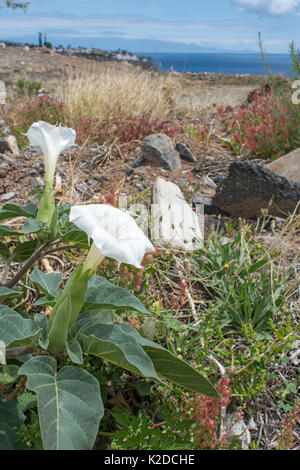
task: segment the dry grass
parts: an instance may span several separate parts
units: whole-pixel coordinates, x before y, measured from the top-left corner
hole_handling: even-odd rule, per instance
[[[125,120],[129,117],[136,117],[151,111],[152,119],[158,120],[165,119],[175,114],[181,87],[177,80],[169,76],[140,70],[121,63],[117,70],[113,68],[107,68],[100,72],[96,70],[78,73],[74,76],[69,75],[64,82],[63,86],[59,92],[65,104],[68,119],[75,123],[78,119],[93,118],[99,121],[114,120]]]

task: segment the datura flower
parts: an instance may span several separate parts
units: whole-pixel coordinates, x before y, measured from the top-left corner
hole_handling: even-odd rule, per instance
[[[50,224],[55,207],[53,192],[53,183],[56,165],[59,154],[66,150],[75,143],[76,133],[74,129],[58,126],[54,126],[42,120],[31,125],[26,135],[28,138],[32,146],[38,146],[41,148],[44,155],[45,167],[45,188],[41,199],[37,217],[37,219]]]
[[[133,265],[138,268],[141,268],[141,261],[146,253],[153,252],[155,248],[139,227],[131,215],[127,212],[109,205],[101,204],[93,204],[89,205],[82,205],[72,206],[70,212],[69,220],[82,230],[94,241],[84,265],[83,270],[89,269],[94,271],[98,265],[105,256],[115,259],[119,264],[124,263]]]
[[[115,259],[120,263],[130,264],[141,269],[141,262],[145,254],[154,251],[154,247],[128,212],[116,208],[112,206],[101,204],[71,206],[69,220],[88,235],[94,241],[90,249],[84,264],[80,266],[71,275],[64,290],[54,306],[49,319],[49,344],[48,349],[53,353],[59,353],[65,346],[69,329],[76,320],[83,306],[88,285],[88,281],[105,256]]]

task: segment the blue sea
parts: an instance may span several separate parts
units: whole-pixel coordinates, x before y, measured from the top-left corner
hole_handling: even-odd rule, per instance
[[[140,52],[135,55],[142,56],[151,56],[159,71],[168,71],[172,70],[182,73],[193,72],[191,73],[208,72],[230,74],[267,74],[261,55],[258,53],[158,53]],[[279,73],[286,76],[291,76],[290,64],[291,63],[289,54],[266,54],[266,59],[272,73]]]

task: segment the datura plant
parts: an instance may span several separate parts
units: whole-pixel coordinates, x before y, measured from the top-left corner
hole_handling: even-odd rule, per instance
[[[154,247],[128,212],[106,205],[84,205],[55,207],[52,188],[57,157],[61,151],[74,143],[75,131],[41,122],[32,125],[27,134],[31,144],[41,146],[45,157],[46,185],[39,207],[32,203],[25,205],[5,204],[0,211],[0,222],[18,218],[18,223],[0,224],[0,255],[7,262],[1,278],[0,296],[0,450],[18,449],[18,430],[25,419],[26,399],[35,395],[43,446],[46,450],[92,450],[104,411],[102,398],[105,394],[102,369],[106,367],[107,361],[133,374],[162,383],[175,383],[188,390],[214,397],[220,396],[209,380],[183,360],[159,344],[142,336],[140,331],[119,318],[131,311],[144,318],[151,314],[133,292],[124,289],[95,274],[98,266],[105,257],[140,268],[144,255],[153,251]],[[75,266],[65,283],[62,272],[43,273],[35,264],[50,253],[71,251]],[[78,264],[75,257],[86,251],[85,259]],[[97,360],[97,371],[88,367],[91,360]],[[30,303],[32,289],[36,292],[34,305]]]

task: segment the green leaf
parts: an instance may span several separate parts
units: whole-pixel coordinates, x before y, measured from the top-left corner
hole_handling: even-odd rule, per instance
[[[6,348],[29,347],[35,345],[38,339],[41,330],[37,324],[31,319],[26,319],[12,309],[6,308],[0,312],[0,340],[2,340],[6,346]]]
[[[184,361],[178,358],[165,349],[159,349],[154,346],[145,346],[144,349],[152,360],[157,373],[168,380],[194,392],[200,393],[213,398],[221,398],[215,388],[205,377]]]
[[[61,238],[64,242],[72,244],[76,244],[81,246],[84,248],[89,248],[89,244],[88,239],[86,233],[74,227],[71,227],[65,234],[61,235]]]
[[[17,449],[17,433],[21,424],[25,421],[25,417],[19,404],[17,399],[6,401],[0,398],[0,450],[13,450]]]
[[[48,319],[45,315],[39,314],[35,314],[34,319],[35,324],[41,329],[39,340],[39,344],[42,349],[47,349],[49,344],[48,335]]]
[[[142,376],[160,380],[156,373],[151,360],[142,348],[133,337],[125,332],[122,324],[102,324],[98,322],[92,322],[88,320],[79,320],[74,326],[70,333],[74,336],[75,328],[79,328],[78,335],[80,343],[84,352],[88,354],[92,354],[107,360],[123,368]]]
[[[160,345],[142,337],[136,330],[126,323],[121,323],[124,332],[125,331],[140,344],[151,359],[158,374],[170,381],[192,391],[200,393],[213,398],[220,398],[218,393],[214,386],[202,375],[187,363],[181,359],[178,358]]]
[[[36,267],[33,271],[30,276],[31,281],[36,285],[37,285],[41,292],[47,296],[54,297],[57,292],[62,279],[62,273],[45,273],[41,271]]]
[[[136,296],[127,290],[112,284],[104,278],[95,274],[89,281],[88,288],[83,309],[84,311],[100,309],[101,308],[106,309],[111,308],[115,309],[132,310],[147,314],[150,313]]]
[[[4,205],[0,211],[0,221],[13,218],[16,217],[22,216],[29,217],[35,217],[37,211],[37,207],[35,203],[31,203],[27,205],[21,205],[9,204],[9,203]]]
[[[0,375],[0,384],[4,385],[13,384],[16,380],[18,377],[18,371],[19,367],[18,365],[10,364],[6,366],[6,371],[5,373],[1,372]]]
[[[244,277],[242,276],[247,275],[254,272],[258,270],[269,262],[269,260],[265,258],[265,259],[260,260],[252,264],[248,267],[243,270],[239,273],[239,276]]]
[[[0,301],[1,301],[5,299],[14,297],[18,295],[20,295],[21,292],[18,290],[14,289],[10,289],[6,287],[2,286],[0,286]]]
[[[19,373],[27,376],[27,388],[37,394],[40,425],[44,448],[46,450],[91,450],[98,432],[99,423],[104,413],[98,380],[85,370],[74,366],[67,366],[57,371],[55,358],[38,356],[31,359],[21,366]]]
[[[10,251],[7,245],[1,242],[0,243],[0,254],[4,259],[8,259],[10,256]]]
[[[50,306],[53,307],[58,299],[58,296],[54,297],[52,296],[44,296],[35,301],[33,305],[37,306],[44,305]],[[59,289],[58,294],[62,293],[61,292]]]
[[[32,240],[22,243],[15,248],[13,252],[13,260],[16,262],[23,262],[27,260],[33,254],[36,249],[38,244],[38,240],[36,239],[37,240]]]
[[[17,399],[20,406],[23,411],[25,411],[29,409],[31,409],[37,406],[37,399],[36,394],[29,392],[25,391],[25,392],[18,396]]]
[[[44,228],[44,223],[38,220],[29,217],[26,221],[22,228],[23,233],[25,234],[34,233],[38,232]]]
[[[14,230],[11,227],[4,225],[1,224],[0,227],[0,237],[16,235],[21,235],[21,233]]]

